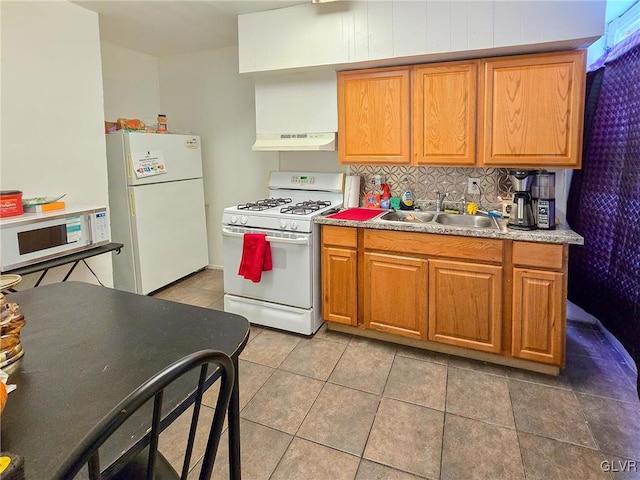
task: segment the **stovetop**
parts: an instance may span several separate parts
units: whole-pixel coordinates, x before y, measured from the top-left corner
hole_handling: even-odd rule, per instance
[[[332,206],[331,200],[313,200],[295,201],[290,198],[267,198],[245,203],[238,204],[237,206],[225,209],[226,213],[232,211],[249,216],[257,215],[261,216],[265,215],[272,216],[290,215],[303,216],[313,216]]]
[[[269,197],[228,207],[223,210],[222,224],[227,226],[242,227],[250,227],[295,232],[313,232],[313,217],[320,215],[342,205],[344,186],[344,174],[340,173],[277,172],[271,172],[268,181]]]
[[[233,225],[247,227],[265,228],[290,231],[307,232],[312,232],[312,218],[326,211],[339,207],[341,203],[333,203],[329,200],[309,200],[295,201],[290,198],[282,197],[271,199],[265,199],[244,203],[224,209],[222,223],[226,225]]]

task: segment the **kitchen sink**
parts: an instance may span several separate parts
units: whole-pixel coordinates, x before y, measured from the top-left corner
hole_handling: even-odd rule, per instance
[[[387,221],[396,221],[416,223],[423,223],[431,221],[435,216],[435,214],[426,212],[402,211],[395,211],[386,213],[380,217],[380,220]]]
[[[454,226],[459,226],[477,228],[487,228],[496,226],[492,218],[472,215],[444,214],[440,214],[436,217],[435,222],[445,225]]]
[[[433,212],[403,211],[391,211],[384,214],[375,221],[386,222],[423,223],[435,223],[448,226],[453,226],[471,228],[500,228],[496,221],[490,217],[475,215],[468,215],[452,214]]]

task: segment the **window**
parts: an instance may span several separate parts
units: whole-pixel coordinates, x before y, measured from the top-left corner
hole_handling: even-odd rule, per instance
[[[607,51],[617,44],[624,40],[636,31],[640,29],[640,2],[636,2],[620,16],[613,20],[607,25],[606,38],[606,49]]]

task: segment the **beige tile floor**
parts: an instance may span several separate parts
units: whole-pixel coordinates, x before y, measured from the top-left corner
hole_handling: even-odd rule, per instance
[[[557,378],[332,332],[324,327],[312,338],[252,325],[250,340],[239,360],[241,423],[242,473],[245,480],[272,479],[362,480],[367,479],[543,479],[640,479],[640,405],[635,386],[636,377],[602,333],[594,327],[569,321],[567,345],[567,366]],[[159,297],[209,308],[223,309],[223,284],[221,271],[204,270],[155,294]],[[184,439],[185,426],[178,423],[163,434],[163,448],[171,450]],[[226,435],[220,447],[213,478],[228,478]]]

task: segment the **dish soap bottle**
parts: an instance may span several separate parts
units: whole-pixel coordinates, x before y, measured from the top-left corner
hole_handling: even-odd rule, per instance
[[[381,185],[383,192],[380,203],[380,208],[385,209],[389,209],[390,207],[390,196],[389,185],[385,183]]]
[[[405,177],[405,185],[406,187],[401,195],[400,200],[400,210],[414,210],[415,205],[413,193],[407,184],[407,180]]]

